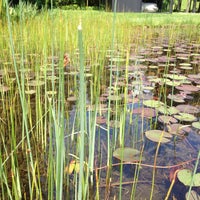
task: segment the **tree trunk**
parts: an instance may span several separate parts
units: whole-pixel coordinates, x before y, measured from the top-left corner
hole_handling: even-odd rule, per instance
[[[187,12],[191,11],[190,10],[191,4],[191,0],[188,0],[187,3],[186,13]]]
[[[178,0],[178,2],[177,11],[180,12],[181,10],[182,0]]]
[[[196,11],[196,6],[197,0],[193,0],[193,8],[192,12],[195,13]]]
[[[174,12],[173,11],[173,8],[174,0],[170,0],[170,13]]]

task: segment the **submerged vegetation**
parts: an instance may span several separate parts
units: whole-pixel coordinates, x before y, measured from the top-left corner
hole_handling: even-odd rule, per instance
[[[198,15],[192,14],[137,14],[111,13],[92,11],[67,11],[55,10],[42,13],[29,18],[21,14],[19,18],[11,17],[7,9],[7,19],[0,21],[0,97],[0,131],[0,199],[142,199],[184,199],[192,195],[199,199],[199,182],[200,130],[199,122],[200,104],[200,36]],[[64,55],[70,56],[70,63],[65,61]]]

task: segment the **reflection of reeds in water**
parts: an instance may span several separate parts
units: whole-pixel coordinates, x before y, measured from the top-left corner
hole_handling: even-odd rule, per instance
[[[136,22],[134,27],[132,15],[115,15],[111,26],[109,19],[113,17],[111,13],[85,12],[75,11],[73,17],[69,12],[55,11],[58,13],[43,13],[35,18],[25,21],[22,17],[20,22],[13,21],[13,27],[8,14],[8,28],[1,29],[3,39],[0,47],[3,55],[0,59],[1,70],[0,75],[1,82],[0,87],[1,103],[0,108],[1,112],[0,119],[1,134],[0,165],[1,184],[0,199],[21,199],[19,198],[45,199],[45,194],[50,199],[60,199],[64,196],[75,199],[89,198],[91,187],[97,199],[117,197],[112,192],[113,186],[112,179],[117,180],[119,199],[123,197],[124,178],[125,174],[122,160],[117,171],[114,166],[112,154],[116,148],[128,146],[140,150],[140,161],[136,167],[132,167],[129,176],[132,185],[129,189],[132,198],[137,197],[138,187],[141,178],[143,159],[145,152],[145,144],[143,132],[159,123],[160,118],[154,120],[157,116],[157,110],[153,108],[143,109],[142,102],[149,98],[160,100],[161,96],[166,104],[166,92],[177,93],[173,78],[182,76],[161,75],[163,73],[168,74],[171,69],[178,74],[182,69],[187,77],[187,68],[181,68],[191,64],[183,64],[183,60],[188,62],[191,58],[194,72],[200,73],[197,69],[198,49],[193,44],[189,48],[194,49],[193,56],[180,55],[181,47],[187,50],[186,46],[173,48],[183,35],[182,27],[178,24],[174,32],[174,25],[169,25],[167,29],[163,27],[153,26],[154,15],[140,17],[134,14]],[[186,27],[184,36],[188,37],[188,43],[196,38],[197,34],[192,27]],[[77,22],[80,14],[82,15],[83,30],[77,30]],[[181,67],[177,70],[174,66],[174,51]],[[70,174],[64,172],[64,166],[73,167]],[[196,76],[190,76],[196,88],[198,84]],[[158,111],[165,115],[170,114],[164,109]],[[156,162],[160,159],[156,155],[154,166],[156,169]],[[155,168],[153,180],[156,184]],[[154,197],[153,186],[150,197]],[[146,26],[146,22],[151,22],[150,26]],[[150,174],[147,181],[152,181],[151,177]],[[70,163],[77,163],[74,168]],[[150,74],[145,74],[147,69]],[[114,176],[115,171],[119,174]],[[86,112],[86,103],[88,108]]]

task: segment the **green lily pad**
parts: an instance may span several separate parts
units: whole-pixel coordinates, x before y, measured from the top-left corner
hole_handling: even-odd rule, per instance
[[[117,101],[122,100],[122,97],[117,95],[111,95],[107,98],[111,101]]]
[[[148,130],[150,131],[146,131],[145,134],[148,139],[154,142],[168,143],[172,137],[173,136],[169,133],[164,131],[158,130]]]
[[[31,95],[36,93],[36,90],[29,90],[25,91],[25,94]]]
[[[49,95],[53,95],[52,96],[57,94],[57,91],[47,91],[48,96]]]
[[[166,85],[174,87],[177,86],[181,85],[181,82],[177,81],[168,81],[167,80]]]
[[[175,107],[160,106],[157,110],[161,113],[165,114],[166,115],[171,115],[179,113],[180,111]]]
[[[199,129],[200,129],[200,122],[193,122],[192,125],[194,128]]]
[[[175,118],[181,121],[185,121],[190,122],[195,121],[197,119],[194,115],[186,113],[179,113],[179,115],[174,115]]]
[[[124,162],[132,162],[139,161],[140,159],[140,151],[139,151],[136,149],[131,148],[127,147],[123,147],[125,148],[117,148],[113,153],[113,157],[114,157]],[[144,157],[142,157],[142,160],[144,160]]]
[[[110,58],[110,62],[112,60],[114,62],[125,62],[127,60],[125,58],[119,57],[115,57],[111,59]]]
[[[28,82],[27,85],[30,86],[35,86],[35,87],[44,85],[46,83],[44,81],[38,80],[32,80]]]
[[[187,77],[182,75],[172,74],[166,74],[162,76],[175,80],[182,80],[187,79]]]
[[[143,104],[148,107],[157,108],[163,105],[164,104],[160,101],[152,100],[146,100],[142,102],[144,103]]]
[[[80,73],[77,71],[72,71],[68,73],[65,74],[72,75],[78,75]]]
[[[177,175],[178,178],[180,182],[181,182],[186,186],[190,186],[191,184],[192,183],[192,185],[192,186],[197,187],[199,187],[200,185],[200,173],[194,174],[193,180],[193,184],[192,181],[192,178],[193,174],[191,170],[187,169],[182,169],[184,170],[180,170]]]
[[[200,200],[200,196],[196,191],[192,190],[191,190],[189,198],[188,199],[189,192],[186,193],[185,198],[188,200]]]

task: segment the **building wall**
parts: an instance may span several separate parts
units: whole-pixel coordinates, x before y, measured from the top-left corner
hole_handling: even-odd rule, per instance
[[[117,4],[116,11],[119,12],[141,12],[142,0],[117,0]],[[112,11],[114,11],[115,0],[112,0]]]

